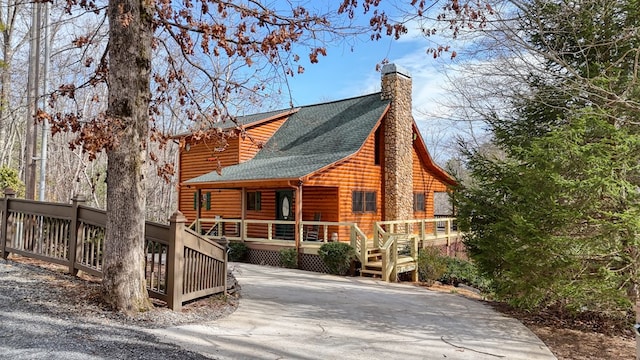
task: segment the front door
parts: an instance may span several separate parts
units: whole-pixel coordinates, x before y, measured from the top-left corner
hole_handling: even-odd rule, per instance
[[[276,220],[283,220],[292,221],[295,219],[293,203],[293,190],[278,190],[276,193]],[[294,229],[296,227],[292,224],[275,224],[275,236],[277,239],[294,240]]]

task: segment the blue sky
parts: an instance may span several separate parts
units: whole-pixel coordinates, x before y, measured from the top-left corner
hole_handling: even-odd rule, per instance
[[[349,97],[379,91],[380,83],[380,73],[375,70],[376,64],[385,59],[397,64],[409,70],[414,80],[414,96],[418,96],[417,100],[421,101],[427,99],[426,93],[440,90],[441,81],[441,66],[443,62],[450,63],[449,58],[435,60],[425,52],[430,44],[427,39],[412,31],[398,41],[388,38],[384,38],[378,41],[365,41],[357,43],[352,49],[339,44],[328,49],[327,57],[321,57],[318,64],[305,64],[305,73],[294,77],[290,82],[295,105],[304,105]]]
[[[447,124],[440,118],[445,117],[446,109],[441,104],[447,96],[447,79],[443,72],[444,66],[455,65],[448,54],[437,60],[426,53],[427,48],[433,44],[418,33],[417,29],[410,29],[410,33],[398,41],[387,38],[374,42],[369,41],[356,44],[353,50],[343,46],[328,48],[327,56],[321,58],[318,64],[305,64],[305,72],[289,80],[294,105],[306,105],[362,95],[380,91],[380,73],[375,70],[377,63],[386,58],[391,62],[399,65],[408,70],[412,76],[414,117],[429,148],[436,161],[443,162],[451,156],[450,141],[453,134],[447,130]]]

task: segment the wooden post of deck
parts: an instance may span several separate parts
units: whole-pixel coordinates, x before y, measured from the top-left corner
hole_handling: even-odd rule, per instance
[[[245,240],[246,232],[246,227],[244,226],[246,217],[247,199],[247,190],[244,186],[242,189],[241,202],[241,222],[239,225],[240,230],[240,234],[239,234],[242,242],[246,241]]]
[[[9,225],[8,221],[9,215],[9,200],[15,198],[16,193],[13,189],[9,188],[4,188],[4,198],[2,222],[1,224],[2,230],[2,236],[0,245],[0,249],[2,254],[3,259],[7,260],[8,254],[6,250],[6,245],[8,238],[8,229]]]
[[[301,237],[300,232],[301,226],[300,228],[302,217],[302,181],[300,181],[297,188],[295,192],[295,219],[294,236],[297,255],[296,260],[297,258],[297,268],[300,268],[301,242]]]
[[[167,291],[168,300],[167,303],[168,307],[174,311],[180,311],[182,307],[183,283],[184,259],[184,247],[183,236],[185,228],[186,219],[180,211],[176,211],[170,218],[170,236],[168,250],[168,268]]]
[[[201,207],[202,209],[202,191],[201,189],[197,189],[196,196],[196,231],[198,235],[202,235],[201,226],[200,220],[202,216]]]
[[[78,232],[80,223],[79,218],[79,205],[83,204],[87,201],[84,195],[76,195],[70,200],[72,201],[71,218],[68,249],[69,253],[69,273],[75,276],[78,272],[75,266],[76,260],[82,257],[82,242],[78,240]]]
[[[446,245],[446,253],[447,257],[451,257],[451,242],[450,238],[451,234],[451,220],[447,219],[445,223],[445,227]]]

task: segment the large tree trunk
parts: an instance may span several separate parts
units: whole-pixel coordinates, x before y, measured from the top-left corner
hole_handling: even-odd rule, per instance
[[[103,273],[103,285],[105,293],[105,300],[116,310],[127,312],[145,311],[151,306],[146,289],[144,274],[144,246],[145,204],[146,198],[143,176],[145,172],[146,150],[149,115],[152,25],[152,2],[141,0],[110,0],[108,7],[108,15],[110,20],[109,55],[109,90],[107,115],[112,123],[112,130],[116,138],[113,148],[107,152],[107,221]]]

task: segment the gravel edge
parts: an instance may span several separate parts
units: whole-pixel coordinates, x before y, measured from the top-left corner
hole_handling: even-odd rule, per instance
[[[173,345],[162,344],[145,329],[162,328],[193,323],[208,323],[230,315],[238,307],[239,294],[225,296],[217,295],[186,304],[181,312],[174,312],[156,302],[153,310],[131,316],[111,311],[101,303],[101,285],[98,280],[87,276],[76,277],[65,273],[65,267],[20,257],[8,260],[0,259],[0,352],[2,359],[149,359],[168,358],[203,359],[202,355],[183,350]],[[235,280],[230,274],[229,283],[236,284]]]

